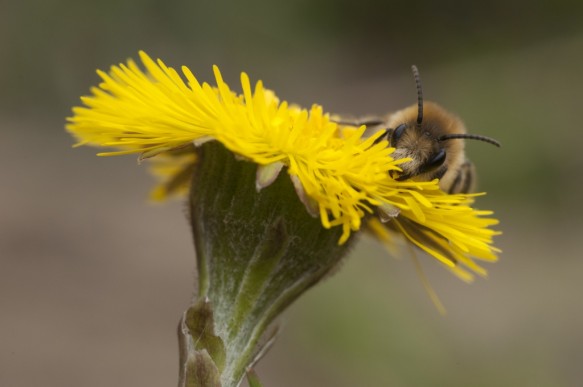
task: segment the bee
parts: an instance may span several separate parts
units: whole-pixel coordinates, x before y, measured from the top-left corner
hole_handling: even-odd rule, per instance
[[[438,179],[441,190],[448,193],[467,193],[472,192],[475,186],[476,174],[473,163],[466,157],[464,149],[464,140],[478,140],[500,147],[500,143],[496,140],[482,135],[469,134],[461,120],[455,115],[447,111],[437,104],[432,102],[424,101],[421,81],[418,69],[413,64],[412,68],[417,90],[417,104],[405,108],[389,115],[385,118],[371,118],[355,124],[363,125],[372,130],[385,130],[383,134],[374,142],[377,143],[386,138],[395,150],[392,154],[393,159],[410,158],[411,160],[400,165],[402,171],[393,176],[398,181],[409,179],[420,181],[427,181]]]
[[[412,66],[417,92],[417,103],[383,117],[366,119],[351,123],[340,120],[339,124],[355,126],[365,125],[368,133],[384,132],[373,142],[376,144],[386,139],[394,150],[390,157],[394,159],[408,158],[409,161],[399,164],[401,171],[391,171],[391,177],[397,180],[431,181],[438,178],[440,190],[452,194],[472,192],[475,188],[476,176],[474,165],[465,155],[465,140],[477,140],[501,147],[497,140],[481,135],[469,134],[460,118],[446,110],[437,104],[423,99],[423,91],[419,72],[416,66]],[[400,209],[390,205],[380,205],[376,213],[378,217],[371,217],[368,226],[373,233],[386,238],[386,231],[399,234],[417,246],[425,246],[425,250],[440,260],[448,260],[451,268],[458,268],[460,253],[450,248],[450,243],[442,235],[412,219],[405,217],[399,217]],[[411,257],[427,292],[438,309],[443,313],[444,309],[436,294],[428,282],[415,255],[415,250],[411,249]],[[468,275],[462,269],[453,271],[465,279],[470,279]],[[390,245],[391,253],[397,254],[396,246]]]

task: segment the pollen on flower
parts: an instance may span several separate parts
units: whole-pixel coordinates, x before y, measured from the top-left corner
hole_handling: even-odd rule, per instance
[[[281,101],[259,81],[252,88],[248,75],[241,73],[242,94],[234,93],[224,81],[218,67],[213,67],[216,86],[200,83],[188,68],[182,66],[181,73],[167,66],[160,60],[155,61],[143,52],[139,52],[145,71],[132,61],[112,67],[108,73],[98,71],[103,83],[92,89],[92,95],[81,98],[84,106],[74,108],[72,117],[68,118],[67,130],[79,140],[78,144],[115,148],[98,155],[141,154],[143,158],[158,156],[157,172],[165,179],[155,192],[154,197],[160,199],[186,190],[189,172],[194,164],[195,147],[207,141],[218,141],[235,154],[260,166],[257,178],[257,188],[264,189],[279,175],[281,167],[286,167],[300,197],[309,211],[320,217],[323,228],[340,227],[344,230],[338,243],[343,243],[367,221],[368,217],[377,213],[377,208],[390,209],[395,216],[387,230],[400,234],[448,266],[457,270],[459,262],[478,274],[484,270],[475,264],[471,257],[492,261],[496,259],[492,238],[497,233],[489,228],[497,221],[488,217],[490,213],[472,209],[472,195],[447,195],[439,190],[438,182],[395,181],[389,172],[400,170],[399,165],[407,160],[393,160],[387,141],[376,142],[381,133],[363,139],[364,128],[347,128],[339,125],[317,104],[307,110]],[[375,234],[384,240],[386,236],[374,225]]]

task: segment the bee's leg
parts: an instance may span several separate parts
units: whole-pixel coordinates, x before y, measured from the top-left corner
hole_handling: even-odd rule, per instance
[[[369,118],[371,119],[359,120],[355,120],[351,121],[347,120],[332,120],[336,123],[340,125],[355,126],[361,126],[363,125],[368,127],[371,126],[375,126],[384,125],[385,121],[379,118]]]
[[[383,127],[386,123],[384,119],[378,118],[372,117],[374,118],[368,118],[361,120],[334,120],[332,121],[340,125],[354,126],[358,127],[364,125],[369,129],[376,126],[381,126],[384,133],[380,136],[374,141],[373,146],[385,139],[390,134],[390,130]]]
[[[368,127],[369,126],[374,126],[385,125],[385,120],[378,118],[371,118],[369,119],[368,119],[358,122],[359,125],[364,125]]]
[[[458,173],[448,191],[450,194],[461,193],[469,193],[474,190],[476,181],[475,176],[476,178],[475,168],[472,162],[467,159],[461,166]]]
[[[375,145],[384,140],[386,136],[387,140],[390,136],[390,130],[386,129],[383,129],[384,133],[376,139],[374,140],[373,145]]]

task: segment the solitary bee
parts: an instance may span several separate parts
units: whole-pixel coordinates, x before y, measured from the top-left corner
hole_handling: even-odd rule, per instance
[[[387,119],[375,118],[356,123],[372,129],[378,128],[386,132],[375,141],[382,141],[386,136],[391,147],[396,148],[392,155],[394,159],[408,158],[412,160],[400,165],[402,171],[396,175],[395,179],[400,181],[408,179],[423,181],[428,181],[438,178],[441,190],[450,193],[467,193],[472,191],[475,185],[475,170],[471,161],[466,158],[464,150],[464,140],[469,139],[483,141],[499,147],[501,143],[491,138],[480,135],[468,134],[462,121],[456,116],[448,112],[438,105],[432,102],[424,102],[421,82],[417,66],[412,66],[413,74],[416,82],[418,103],[388,115]]]
[[[387,138],[391,147],[396,148],[390,156],[395,159],[409,158],[410,160],[399,165],[402,171],[392,174],[393,178],[400,181],[410,179],[418,181],[430,181],[438,178],[441,190],[451,194],[472,192],[475,186],[476,176],[474,166],[466,157],[464,150],[465,140],[479,140],[499,147],[501,143],[491,138],[480,135],[468,134],[462,120],[433,102],[424,102],[421,81],[417,67],[412,65],[417,91],[417,103],[381,118],[366,119],[351,123],[341,120],[340,124],[355,126],[365,125],[369,133],[384,132],[375,140],[375,144]],[[368,224],[373,233],[385,235],[381,228],[403,235],[416,246],[425,246],[424,250],[441,260],[449,260],[452,267],[457,267],[459,258],[463,254],[451,248],[450,243],[440,234],[420,223],[406,217],[399,217],[400,209],[389,205],[380,205],[377,212],[378,218],[372,216]],[[412,255],[421,278],[429,295],[439,310],[444,311],[441,303],[425,278],[414,254]],[[456,273],[466,279],[470,278],[459,269]]]

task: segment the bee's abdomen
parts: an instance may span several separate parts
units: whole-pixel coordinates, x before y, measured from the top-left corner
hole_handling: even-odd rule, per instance
[[[467,159],[461,166],[458,172],[451,185],[447,191],[451,194],[460,193],[468,193],[473,191],[475,184],[475,171],[474,166],[472,162]]]

